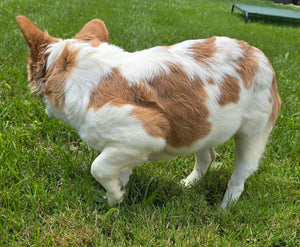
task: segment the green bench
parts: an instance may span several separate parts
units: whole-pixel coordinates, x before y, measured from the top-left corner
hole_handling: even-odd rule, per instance
[[[240,4],[235,4],[235,2],[232,6],[232,10],[231,11],[233,12],[235,7],[245,13],[245,21],[247,24],[249,14],[258,15],[268,16],[277,17],[283,18],[296,19],[300,20],[300,11],[296,11],[292,10],[275,8],[267,7],[256,6],[252,5]]]

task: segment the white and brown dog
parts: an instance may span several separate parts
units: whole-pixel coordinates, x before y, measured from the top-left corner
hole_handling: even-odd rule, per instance
[[[215,157],[214,147],[220,145],[233,136],[236,148],[235,159],[235,169],[231,177],[221,206],[225,207],[231,202],[238,199],[243,190],[245,181],[257,168],[268,138],[277,118],[281,103],[277,90],[275,75],[270,63],[262,52],[244,42],[224,37],[215,37],[207,39],[185,41],[171,46],[160,46],[131,53],[108,43],[108,33],[103,22],[96,19],[88,22],[74,38],[65,40],[55,38],[42,31],[24,16],[18,16],[17,21],[30,49],[30,58],[28,62],[29,81],[32,92],[41,96],[46,105],[47,116],[57,118],[76,129],[83,140],[91,147],[102,152],[91,165],[91,173],[100,184],[106,189],[109,205],[121,202],[132,170],[147,160],[155,160],[168,159],[180,154],[196,153],[196,163],[192,172],[183,182],[187,187],[202,177]]]

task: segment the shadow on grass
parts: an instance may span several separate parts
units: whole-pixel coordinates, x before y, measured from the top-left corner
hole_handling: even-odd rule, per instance
[[[138,177],[134,172],[127,187],[127,194],[124,203],[129,206],[136,205],[138,204],[144,206],[152,205],[156,207],[163,207],[171,201],[175,201],[185,203],[188,201],[192,204],[201,200],[205,200],[208,206],[214,207],[220,203],[227,186],[227,177],[225,173],[221,176],[220,176],[219,172],[211,171],[200,181],[189,188],[186,188],[181,185],[178,180],[158,177],[152,177],[146,174],[140,174]]]

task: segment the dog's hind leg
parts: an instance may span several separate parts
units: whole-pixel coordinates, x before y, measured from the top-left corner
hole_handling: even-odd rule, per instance
[[[110,147],[104,149],[100,155],[96,158],[92,164],[91,169],[91,173],[100,184],[106,189],[107,195],[109,205],[113,205],[121,202],[125,193],[125,185],[128,183],[130,174],[132,169],[147,160],[146,156],[139,153],[138,151],[126,148],[114,148]]]
[[[220,207],[224,208],[233,201],[237,201],[244,189],[244,184],[248,177],[250,176],[257,170],[259,161],[263,153],[270,133],[272,128],[269,124],[262,133],[257,134],[253,134],[240,133],[236,134],[234,138],[235,144],[235,168],[233,173],[228,183],[228,187],[225,194]]]
[[[196,160],[193,171],[190,174],[187,178],[182,180],[181,183],[185,185],[186,187],[191,185],[202,178],[204,176],[208,169],[210,165],[214,160],[216,156],[216,154],[214,148],[210,148],[208,149],[201,150],[197,152],[196,151],[195,157],[196,155]]]

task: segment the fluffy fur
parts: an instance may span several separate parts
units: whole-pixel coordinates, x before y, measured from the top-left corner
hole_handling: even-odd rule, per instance
[[[238,199],[243,190],[245,180],[256,170],[270,133],[275,123],[280,107],[280,100],[277,90],[274,72],[268,60],[261,51],[244,42],[224,37],[215,37],[208,39],[186,41],[170,46],[161,46],[131,53],[108,43],[108,33],[103,22],[99,20],[91,20],[74,38],[65,40],[54,38],[43,32],[24,16],[17,16],[18,23],[30,49],[30,59],[28,63],[29,80],[32,92],[41,96],[46,105],[47,116],[57,118],[76,129],[83,140],[93,148],[101,152],[91,166],[92,175],[106,189],[109,205],[117,204],[122,200],[132,169],[148,160],[168,159],[179,154],[196,153],[196,163],[193,172],[182,181],[185,186],[189,186],[202,177],[215,157],[214,147],[220,145],[233,136],[236,144],[235,169],[231,177],[221,206],[225,207],[231,202]]]

